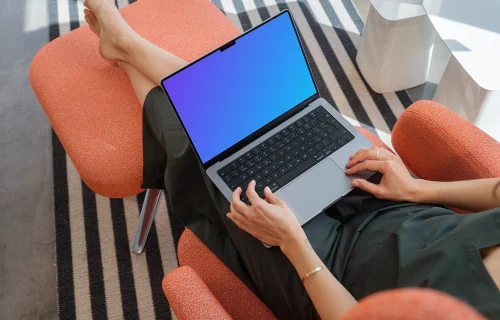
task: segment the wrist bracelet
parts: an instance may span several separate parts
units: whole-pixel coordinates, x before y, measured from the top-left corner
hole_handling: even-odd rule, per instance
[[[305,279],[318,272],[324,269],[322,268],[324,267],[319,266],[321,267],[318,267],[312,270],[305,274],[305,276],[301,278],[301,282],[304,283]]]

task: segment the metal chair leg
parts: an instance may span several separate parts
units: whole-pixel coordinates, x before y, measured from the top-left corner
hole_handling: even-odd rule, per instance
[[[153,223],[159,201],[161,198],[163,190],[157,189],[147,189],[145,197],[134,238],[132,242],[132,252],[138,254],[142,253],[152,224]]]

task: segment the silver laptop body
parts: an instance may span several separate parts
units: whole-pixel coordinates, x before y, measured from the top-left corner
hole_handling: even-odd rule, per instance
[[[300,110],[287,118],[281,119],[280,123],[264,133],[255,138],[255,133],[245,139],[244,145],[228,154],[227,150],[216,157],[216,160],[203,165],[207,175],[211,180],[231,203],[232,190],[219,174],[220,170],[251,151],[276,134],[285,129],[320,106],[321,106],[355,138],[343,145],[337,150],[323,158],[310,168],[286,184],[276,189],[274,193],[292,209],[301,225],[304,224],[353,189],[350,182],[355,178],[369,178],[374,172],[363,172],[354,176],[349,176],[345,174],[347,163],[351,155],[363,148],[368,148],[374,145],[357,130],[333,107],[317,94],[294,108]],[[169,88],[163,85],[165,79],[169,79],[172,75],[162,80],[162,86],[167,96],[171,102],[182,124],[183,120],[176,108],[175,102],[170,97]],[[258,26],[212,52],[225,50],[259,26]],[[262,25],[284,14],[290,14],[287,10],[266,21]],[[204,56],[186,67],[178,71],[178,73],[204,59]],[[192,143],[195,153],[199,155],[196,146]],[[290,17],[296,33],[297,33],[295,25]],[[190,132],[186,130],[189,138]]]

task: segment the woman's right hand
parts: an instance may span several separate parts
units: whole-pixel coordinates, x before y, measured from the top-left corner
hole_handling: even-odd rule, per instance
[[[375,184],[363,179],[355,179],[351,182],[353,186],[371,193],[378,198],[396,201],[414,201],[419,189],[419,185],[418,180],[412,177],[400,158],[396,155],[383,148],[375,147],[363,149],[352,155],[346,166],[347,167],[346,174],[354,174],[360,171],[365,170],[377,171],[384,174],[379,184]]]

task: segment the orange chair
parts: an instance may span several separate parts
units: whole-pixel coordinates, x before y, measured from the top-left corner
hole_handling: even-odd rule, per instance
[[[432,101],[418,101],[408,108],[397,121],[392,134],[392,143],[395,149],[409,169],[421,178],[440,181],[454,181],[471,179],[500,177],[500,144],[476,127],[448,109]],[[276,319],[272,313],[263,302],[190,231],[186,228],[181,237],[178,249],[178,256],[181,267],[167,274],[163,281],[163,289],[178,319]],[[482,315],[453,297],[428,289],[399,289],[375,294],[366,298],[345,316],[344,320],[365,319],[424,319],[428,320],[447,319],[485,319]],[[383,142],[365,129],[357,128],[376,145],[388,148]]]
[[[99,56],[98,39],[86,25],[49,43],[37,53],[30,67],[29,76],[32,87],[54,130],[82,178],[89,188],[101,195],[116,198],[132,196],[142,191],[141,187],[143,174],[142,141],[142,113],[141,108],[125,73]],[[206,0],[141,0],[121,10],[125,19],[141,36],[183,58],[190,61],[212,50],[240,34],[239,30],[216,7]],[[137,253],[142,252],[161,194],[161,190],[148,190],[131,250]]]

